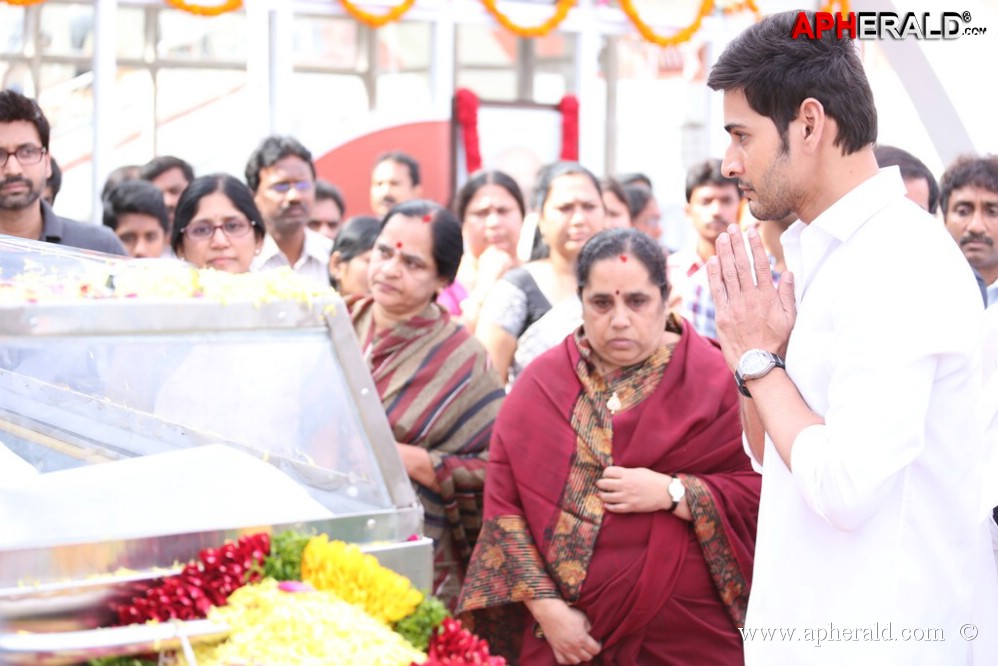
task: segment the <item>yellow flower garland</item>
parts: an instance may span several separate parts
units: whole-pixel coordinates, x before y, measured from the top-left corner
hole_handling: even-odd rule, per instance
[[[659,35],[646,23],[640,17],[631,0],[619,0],[620,6],[631,22],[643,38],[662,47],[676,46],[689,40],[700,28],[703,19],[714,11],[714,0],[703,0],[697,15],[691,24],[669,37],[663,37]]]
[[[563,22],[570,10],[575,5],[575,0],[558,0],[556,5],[555,12],[549,19],[540,25],[531,27],[520,26],[514,23],[497,8],[496,0],[482,0],[483,4],[492,17],[505,28],[522,38],[532,38],[545,36]]]
[[[819,11],[824,12],[833,12],[833,7],[837,4],[839,7],[839,13],[848,16],[850,9],[848,0],[830,0],[820,8]]]
[[[226,0],[222,4],[212,5],[200,5],[184,0],[166,0],[169,5],[176,9],[200,16],[216,16],[237,10],[243,7],[243,0]]]
[[[343,7],[354,19],[372,28],[379,28],[387,24],[398,20],[411,9],[414,4],[415,0],[405,0],[400,4],[394,7],[385,14],[379,15],[366,12],[349,0],[340,0]]]

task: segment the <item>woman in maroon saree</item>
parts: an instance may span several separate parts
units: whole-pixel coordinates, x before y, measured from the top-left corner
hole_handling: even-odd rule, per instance
[[[742,664],[740,633],[749,591],[760,482],[742,449],[736,388],[717,346],[666,313],[665,260],[653,241],[632,229],[613,229],[598,234],[583,248],[578,267],[584,326],[560,345],[534,361],[506,399],[494,426],[487,476],[485,522],[474,553],[459,608],[512,664],[682,665]]]

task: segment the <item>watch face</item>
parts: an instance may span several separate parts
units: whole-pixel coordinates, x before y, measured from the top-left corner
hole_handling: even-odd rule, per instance
[[[738,364],[738,370],[744,378],[752,378],[760,374],[765,372],[772,367],[773,363],[772,357],[763,350],[750,350],[743,355]]]

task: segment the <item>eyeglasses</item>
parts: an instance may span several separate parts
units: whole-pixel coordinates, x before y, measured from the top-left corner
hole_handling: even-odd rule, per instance
[[[269,189],[277,193],[285,194],[293,188],[299,192],[306,192],[313,188],[313,183],[310,181],[306,181],[302,180],[300,181],[275,183],[269,186]]]
[[[220,224],[216,224],[209,222],[198,222],[190,224],[182,230],[192,241],[204,241],[209,239],[214,236],[216,230],[221,229],[226,236],[230,238],[236,238],[244,236],[257,224],[255,221],[250,221],[243,219],[229,219]]]
[[[0,147],[0,167],[5,166],[8,160],[11,155],[15,156],[22,166],[28,166],[38,164],[41,160],[42,156],[47,152],[45,148],[28,144],[17,147],[14,151],[8,151]]]

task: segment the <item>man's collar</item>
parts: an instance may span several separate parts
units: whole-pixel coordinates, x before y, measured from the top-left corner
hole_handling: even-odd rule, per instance
[[[63,219],[56,215],[49,204],[45,200],[40,198],[39,201],[41,207],[42,221],[42,235],[41,240],[58,243],[62,240],[64,229]]]
[[[900,196],[904,196],[906,191],[899,169],[895,165],[880,169],[877,173],[855,187],[836,201],[811,222],[808,227],[821,229],[829,235],[843,242],[847,240],[870,218]]]

